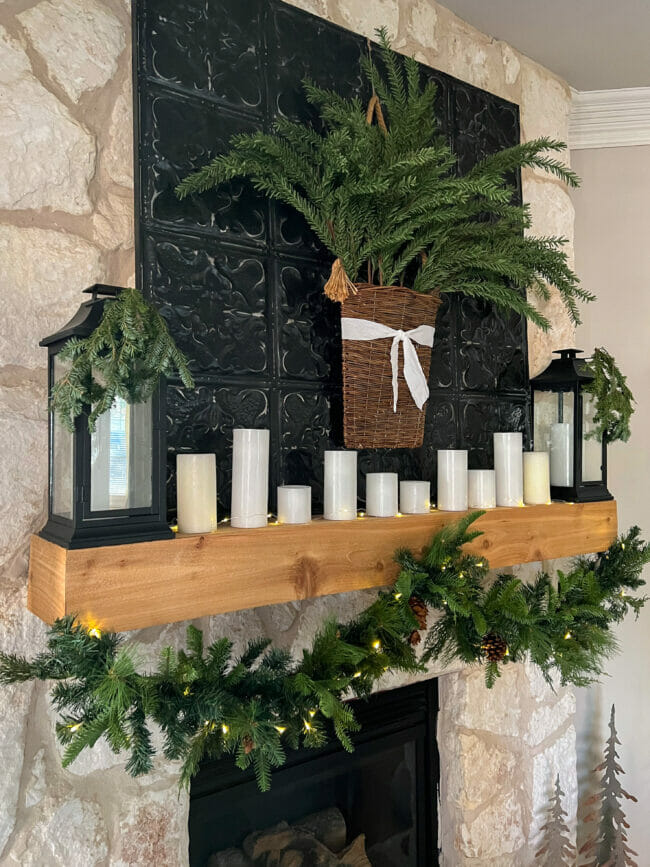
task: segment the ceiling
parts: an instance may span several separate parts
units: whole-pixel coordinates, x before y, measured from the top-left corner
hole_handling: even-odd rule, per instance
[[[650,86],[650,0],[441,0],[441,4],[483,32],[506,42],[562,77],[574,88],[582,91]]]

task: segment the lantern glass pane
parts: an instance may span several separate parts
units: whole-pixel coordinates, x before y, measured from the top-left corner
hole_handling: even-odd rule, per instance
[[[583,414],[582,429],[583,433],[582,450],[582,482],[603,482],[602,461],[602,441],[600,437],[594,438],[593,434],[596,428],[594,421],[595,409],[594,399],[591,395],[583,393]]]
[[[120,398],[116,398],[111,409],[98,418],[95,431],[91,436],[91,511],[121,510],[151,507],[152,503],[152,403],[150,398],[146,403],[130,404]]]
[[[568,487],[573,486],[573,466],[574,394],[570,391],[543,391],[535,390],[534,395],[534,441],[536,451],[550,451],[550,468],[551,486]]]
[[[74,449],[74,435],[64,427],[57,414],[53,412],[50,417],[51,431],[51,473],[50,494],[51,498],[50,509],[53,515],[72,520],[74,507],[73,498],[73,471]],[[58,356],[53,357],[53,382],[59,380],[65,373],[68,367],[67,363],[60,360]]]

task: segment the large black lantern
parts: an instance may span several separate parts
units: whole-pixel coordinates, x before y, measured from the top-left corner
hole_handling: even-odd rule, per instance
[[[551,499],[579,502],[610,500],[612,496],[607,489],[607,464],[606,443],[602,437],[594,438],[594,398],[584,389],[594,378],[585,360],[578,358],[581,350],[566,349],[557,351],[561,358],[553,360],[546,370],[531,380],[533,408],[533,430],[535,450],[550,452]]]
[[[151,399],[144,403],[130,404],[117,397],[110,410],[99,416],[93,433],[88,428],[88,409],[76,418],[74,432],[68,431],[51,408],[49,417],[49,504],[48,521],[40,535],[66,548],[79,548],[167,538],[173,535],[165,519],[165,479],[160,469],[165,448],[165,422],[159,386]],[[64,375],[67,363],[59,358],[59,352],[71,337],[87,338],[100,322],[106,300],[121,292],[118,287],[97,284],[84,291],[91,296],[60,331],[42,341],[40,345],[48,348],[48,384],[50,395],[54,383]]]

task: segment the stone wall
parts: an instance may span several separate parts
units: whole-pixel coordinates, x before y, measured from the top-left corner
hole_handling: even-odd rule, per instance
[[[2,649],[31,654],[43,645],[44,627],[25,608],[26,564],[29,534],[44,523],[47,461],[45,351],[38,348],[39,339],[57,329],[78,307],[80,290],[97,281],[127,285],[133,282],[132,170],[129,0],[5,0],[0,5],[0,279],[3,305],[0,354],[0,641]],[[122,764],[103,745],[62,771],[45,683],[3,690],[0,706],[0,865],[186,865],[188,797],[177,797],[177,767],[160,762],[151,776],[136,782],[125,775]],[[490,694],[483,690],[480,671],[451,673],[443,677],[440,736],[444,783],[443,839],[446,865],[528,864],[538,836],[542,807],[559,770],[572,814],[575,800],[575,754],[571,694],[554,695],[526,668],[512,666]],[[563,82],[504,44],[481,35],[431,0],[298,0],[295,4],[365,34],[384,22],[396,37],[396,46],[428,64],[519,103],[524,137],[548,134],[565,138],[570,93]],[[307,643],[327,611],[348,618],[373,595],[361,593],[213,618],[200,623],[211,637],[227,634],[240,646],[256,634],[266,634],[296,651]],[[535,231],[572,236],[571,201],[559,183],[531,172],[524,180],[524,197],[534,205]],[[552,348],[572,340],[570,327],[555,298],[547,311],[556,327],[550,338],[530,330],[532,372],[545,367]],[[152,661],[162,644],[183,642],[184,624],[134,634]],[[391,678],[384,689],[404,682]]]

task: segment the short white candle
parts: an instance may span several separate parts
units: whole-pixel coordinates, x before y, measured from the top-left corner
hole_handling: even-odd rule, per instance
[[[602,443],[600,440],[588,439],[584,439],[582,445],[582,482],[602,481]]]
[[[550,451],[550,477],[551,485],[559,487],[571,487],[573,483],[573,432],[571,424],[563,422],[551,424]]]
[[[268,485],[269,463],[269,443],[270,433],[268,429],[233,429],[233,459],[231,513],[231,526],[239,528],[253,528],[265,526],[268,521]]]
[[[377,473],[368,473],[366,477],[366,512],[369,516],[380,517],[391,517],[396,515],[398,511],[398,473],[379,472]]]
[[[494,508],[496,504],[495,471],[490,469],[478,469],[468,471],[469,487],[468,502],[469,508],[475,508],[479,509]]]
[[[400,512],[404,514],[417,514],[428,513],[430,510],[430,488],[431,486],[429,481],[400,481],[399,486],[399,502]]]
[[[311,522],[311,486],[285,485],[277,487],[277,519],[280,524],[305,524]]]
[[[176,459],[177,473],[177,518],[179,532],[190,534],[210,533],[217,528],[217,502],[216,459],[214,454],[179,454]]]
[[[326,450],[324,454],[324,518],[330,520],[352,520],[357,518],[357,452],[353,450]]]
[[[523,506],[523,473],[522,432],[497,432],[493,434],[496,490],[496,502],[498,506]]]
[[[529,505],[546,504],[550,502],[550,475],[549,452],[524,452],[523,457],[524,487],[524,502]]]
[[[437,485],[437,505],[439,510],[448,511],[463,511],[468,509],[468,455],[467,450],[451,449],[447,450],[438,450],[437,457],[438,480]]]

